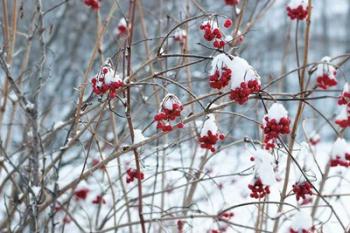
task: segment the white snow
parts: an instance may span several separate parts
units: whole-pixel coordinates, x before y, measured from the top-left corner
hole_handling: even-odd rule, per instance
[[[312,219],[310,215],[303,211],[298,211],[294,216],[290,227],[294,230],[299,231],[304,230],[302,229],[308,230],[313,227],[312,220]]]
[[[141,142],[147,139],[142,133],[142,130],[138,129],[135,129],[134,132],[134,143],[136,144]]]
[[[337,115],[335,120],[347,120],[348,118],[348,109],[347,105],[341,105],[340,108],[341,109],[338,115]]]
[[[288,111],[286,110],[282,104],[278,103],[273,103],[275,104],[272,104],[268,111],[268,113],[267,115],[269,119],[276,119],[276,121],[280,121],[279,120],[284,117],[288,117]]]
[[[180,39],[180,40],[186,37],[187,35],[185,30],[179,28],[175,31],[174,36],[174,37]]]
[[[344,84],[343,91],[342,93],[349,93],[350,92],[349,85],[347,82]]]
[[[177,104],[181,105],[181,103],[177,96],[173,95],[175,94],[168,93],[163,99],[160,105],[161,105],[161,108],[164,108],[169,110],[173,110],[173,105],[174,103]]]
[[[200,136],[205,136],[207,135],[209,130],[214,134],[216,134],[218,131],[217,124],[216,126],[215,116],[213,114],[209,114],[208,117],[209,118],[205,120],[203,127],[202,127]]]
[[[346,153],[350,153],[350,150],[349,145],[345,139],[343,138],[338,138],[333,145],[331,153],[331,157],[334,158],[336,158],[336,156],[339,156],[344,159]]]
[[[66,123],[63,121],[59,121],[55,122],[55,123],[53,127],[53,130],[55,130],[60,128]]]
[[[127,25],[127,23],[124,17],[122,18],[121,18],[118,24],[118,26],[122,26],[126,27]]]
[[[334,66],[330,62],[330,57],[326,56],[321,59],[321,63],[317,65],[316,76],[318,77],[324,75],[322,74],[326,74],[332,79],[336,79],[336,70]]]
[[[301,7],[302,5],[304,9],[305,8],[309,5],[308,4],[307,0],[291,0],[288,5],[290,8],[294,9],[301,5]]]
[[[270,186],[274,184],[276,180],[274,171],[273,166],[273,156],[265,150],[261,149],[258,149],[252,153],[255,159],[255,168],[256,176],[260,178],[265,185],[270,185]]]
[[[232,72],[231,85],[231,89],[235,89],[240,86],[241,82],[246,82],[250,80],[256,80],[260,82],[260,77],[252,66],[244,59],[240,57],[236,56],[237,57],[234,57],[228,68],[230,68]]]
[[[210,74],[214,74],[217,69],[218,69],[220,73],[222,67],[226,67],[232,71],[231,78],[231,89],[234,89],[240,86],[241,83],[244,82],[251,80],[258,80],[259,84],[260,82],[260,77],[252,66],[244,59],[240,57],[236,56],[230,56],[223,53],[221,53],[213,58],[211,65],[211,69]]]

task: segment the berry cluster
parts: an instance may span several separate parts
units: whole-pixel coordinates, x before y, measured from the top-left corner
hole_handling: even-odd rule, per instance
[[[209,83],[210,87],[217,89],[221,89],[228,85],[231,78],[232,70],[226,67],[221,67],[221,71],[217,68],[213,74],[209,76]]]
[[[350,154],[346,153],[345,158],[345,160],[339,156],[334,156],[336,157],[330,160],[330,166],[333,167],[341,166],[344,167],[350,167]]]
[[[168,132],[172,131],[173,127],[170,123],[171,121],[175,121],[178,117],[181,117],[181,112],[183,109],[182,103],[180,101],[176,96],[172,94],[167,94],[169,95],[165,96],[161,104],[161,107],[159,113],[155,115],[154,119],[157,123],[157,129],[159,129],[163,131],[164,132]],[[184,128],[184,123],[180,122],[175,126],[178,128]]]
[[[234,213],[232,212],[225,212],[218,215],[218,217],[219,220],[226,220],[226,221],[231,219],[234,215]]]
[[[223,233],[227,232],[228,226],[229,225],[224,225],[226,226],[221,226],[217,229],[212,229],[207,232],[209,233]]]
[[[91,191],[87,188],[82,188],[80,189],[79,189],[74,192],[74,197],[75,195],[76,200],[84,200],[86,199],[88,194]]]
[[[347,106],[342,106],[342,109],[339,115],[336,117],[335,122],[338,125],[342,128],[345,128],[350,126],[350,108]]]
[[[100,8],[100,0],[84,0],[84,4],[92,9],[96,11]]]
[[[184,44],[186,40],[187,36],[186,31],[181,29],[179,29],[175,31],[174,35],[174,39],[175,41],[181,43],[179,44]]]
[[[224,135],[219,133],[218,130],[215,119],[215,115],[209,114],[207,119],[205,121],[201,130],[199,140],[200,146],[201,148],[210,150],[215,153],[215,149],[214,146],[217,142],[220,138],[220,140],[224,140]]]
[[[214,39],[213,46],[216,48],[222,48],[225,46],[225,42],[223,39],[223,35],[219,28],[215,25],[217,24],[211,21],[208,21],[201,24],[200,28],[204,33],[204,39],[208,41],[213,41]]]
[[[322,58],[321,62],[317,67],[316,76],[317,76],[316,80],[317,84],[318,87],[325,90],[329,88],[330,87],[337,85],[336,75],[337,73],[336,69],[331,63],[330,65],[331,58],[326,56],[327,57]]]
[[[127,175],[126,182],[129,183],[133,182],[135,179],[142,180],[144,179],[144,175],[143,172],[140,171],[140,172],[135,169],[129,168],[127,171]]]
[[[240,0],[225,0],[225,4],[228,5],[234,6],[238,4],[239,4]]]
[[[91,202],[94,204],[106,204],[106,202],[102,195],[97,195],[93,201]]]
[[[127,23],[125,19],[126,18],[121,18],[117,26],[117,35],[121,36],[122,35],[126,35],[127,33]]]
[[[347,82],[344,86],[342,94],[339,96],[338,101],[338,105],[345,105],[350,106],[350,92],[349,87]]]
[[[97,165],[101,162],[99,159],[93,159],[92,162],[92,167],[96,166]],[[107,170],[106,169],[106,166],[104,165],[102,165],[99,169],[103,171]]]
[[[349,167],[350,165],[350,154],[349,145],[345,139],[343,138],[338,138],[335,142],[332,149],[331,154],[331,158],[329,162],[329,165],[332,167],[342,166],[343,167]]]
[[[286,7],[287,13],[291,20],[302,20],[306,19],[306,18],[308,14],[308,7],[302,4],[301,4],[297,6],[288,6]]]
[[[312,186],[310,182],[304,181],[306,182],[299,182],[295,183],[292,187],[293,187],[293,192],[294,192],[296,196],[296,200],[299,201],[300,199],[307,200],[309,195],[310,197],[313,193],[312,190]]]
[[[290,126],[289,128],[290,123],[290,119],[287,117],[283,117],[278,121],[275,119],[271,119],[267,116],[265,116],[264,119],[264,123],[262,127],[263,128],[264,136],[264,141],[265,149],[268,150],[275,148],[275,143],[280,134],[288,134],[290,131]]]
[[[336,117],[335,122],[335,123],[339,125],[340,127],[345,128],[350,126],[350,93],[348,84],[346,83],[344,86],[344,88],[342,93],[339,97],[338,101],[338,105],[340,105],[342,109],[341,110],[340,114]]]
[[[251,94],[259,92],[261,87],[260,86],[260,82],[257,80],[250,80],[246,82],[242,82],[239,87],[235,87],[237,88],[231,90],[230,95],[230,99],[236,102],[241,105],[246,103],[248,100],[248,96]]]
[[[223,134],[219,134],[217,133],[213,134],[211,130],[208,130],[207,133],[207,135],[200,136],[199,140],[201,148],[211,150],[209,151],[215,152],[216,150],[214,147],[214,146],[217,142],[220,138],[220,140],[224,140],[224,136]]]
[[[318,144],[319,143],[321,138],[320,137],[318,134],[313,135],[312,138],[311,136],[309,140],[310,144],[314,146]]]
[[[332,78],[331,79],[328,73],[326,73],[322,74],[323,75],[317,77],[317,86],[320,88],[325,90],[329,88],[330,87],[335,86],[337,84],[337,80]],[[336,74],[335,70],[334,72],[334,76]]]
[[[257,178],[254,182],[253,184],[249,184],[248,187],[251,191],[250,197],[257,199],[262,198],[269,194],[270,194],[270,189],[268,185],[264,185],[261,179],[259,178]]]
[[[183,233],[184,231],[184,226],[185,222],[181,220],[178,220],[177,223],[177,229],[178,233]]]
[[[292,228],[290,228],[289,231],[289,233],[313,233],[314,232],[314,228],[310,229],[312,230],[304,229],[300,230],[296,230]]]
[[[111,64],[112,63],[107,63],[101,68],[99,73],[95,76],[93,77],[91,83],[92,81],[93,92],[97,95],[103,95],[108,92],[110,98],[114,98],[116,95],[117,89],[118,89],[124,85],[124,84],[117,73],[112,69]]]

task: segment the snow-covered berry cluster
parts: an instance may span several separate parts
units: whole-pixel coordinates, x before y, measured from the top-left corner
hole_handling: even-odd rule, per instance
[[[235,57],[231,57],[227,55],[222,53],[214,57],[211,66],[211,70],[209,78],[209,83],[211,87],[217,89],[221,89],[228,85],[229,82],[231,82],[231,86],[230,99],[236,102],[241,105],[247,102],[249,95],[259,92],[261,87],[260,77],[257,73],[252,66],[250,66],[246,60],[237,56]]]
[[[92,9],[96,11],[100,8],[100,0],[84,0],[84,4]]]
[[[346,105],[341,105],[340,108],[341,109],[340,112],[335,119],[335,123],[341,127],[341,128],[345,128],[350,126],[350,108]]]
[[[348,84],[346,83],[344,86],[342,94],[339,97],[338,102],[338,106],[339,104],[341,109],[335,120],[335,123],[339,125],[340,127],[345,128],[350,126],[350,92]]]
[[[162,101],[161,104],[159,112],[155,115],[154,119],[157,123],[157,129],[159,129],[163,131],[164,132],[168,132],[172,131],[173,127],[170,123],[178,118],[181,118],[181,112],[183,108],[182,104],[178,97],[173,94],[167,94]],[[178,128],[183,128],[184,126],[180,119],[180,122],[176,124],[177,129]]]
[[[273,166],[274,162],[273,161],[273,157],[268,151],[261,149],[257,149],[257,150],[253,152],[252,158],[255,163],[254,169],[255,171],[254,177],[252,181],[247,187],[251,190],[250,197],[255,198],[257,199],[262,198],[269,194],[270,194],[270,186],[274,184],[275,180],[276,180]]]
[[[135,170],[137,169],[129,168],[127,171],[127,175],[126,182],[129,183],[133,182],[135,179],[142,180],[144,179],[144,173],[140,171]]]
[[[234,6],[238,4],[239,4],[240,0],[225,0],[225,4],[227,5]]]
[[[345,83],[343,89],[342,94],[339,96],[338,101],[338,105],[346,105],[350,106],[350,93],[349,84],[347,83]]]
[[[109,58],[106,63],[102,66],[100,70],[91,80],[93,91],[96,95],[103,95],[107,93],[108,93],[110,98],[114,98],[117,94],[117,90],[124,85],[123,81],[122,81],[117,73],[113,70],[111,61]]]
[[[276,139],[281,135],[290,133],[290,119],[289,119],[287,110],[282,105],[278,103],[274,103],[267,112],[269,113],[265,115],[263,119],[263,124],[262,126],[264,134],[264,143],[265,149],[269,150],[275,148]]]
[[[231,86],[230,99],[241,105],[247,103],[249,95],[260,92],[261,86],[260,77],[257,73],[252,66],[250,66],[246,60],[242,58],[238,57],[233,57],[231,68],[233,73],[232,77]]]
[[[209,76],[209,83],[210,87],[217,89],[221,89],[228,85],[229,82],[231,78],[231,74],[232,72],[229,68],[225,67],[221,67],[220,71],[218,68],[217,68],[213,74]]]
[[[336,73],[337,73],[336,69],[330,62],[330,57],[329,57],[325,56],[327,57],[322,58],[321,62],[317,67],[316,74],[316,78],[317,86],[320,88],[325,90],[329,88],[330,87],[337,85]]]
[[[203,38],[208,41],[213,41],[213,45],[214,47],[219,49],[224,47],[225,45],[224,35],[218,26],[218,24],[213,20],[203,22],[200,26],[200,28],[204,33]],[[224,24],[225,28],[226,26],[231,27],[232,24],[232,20],[231,23],[230,22],[226,20]]]
[[[288,232],[291,233],[311,233],[315,231],[315,228],[313,224],[312,223],[312,219],[310,215],[302,211],[298,211],[294,216]]]
[[[308,14],[308,5],[307,0],[291,0],[287,7],[286,6],[287,13],[291,20],[305,20]]]
[[[321,138],[319,134],[316,134],[312,135],[309,139],[309,143],[314,146],[318,144],[320,142]]]
[[[330,166],[333,167],[341,166],[345,167],[349,167],[350,165],[350,149],[349,145],[346,141],[346,140],[342,138],[338,138],[334,144],[331,153]]]
[[[216,150],[214,146],[218,141],[219,140],[224,140],[224,135],[219,133],[218,130],[215,120],[215,119],[214,115],[210,114],[209,113],[208,117],[204,123],[203,127],[202,127],[199,139],[200,146],[201,148],[211,150],[213,153]]]
[[[122,36],[127,34],[127,29],[128,29],[126,20],[125,18],[121,18],[117,26],[117,34],[118,36]]]
[[[313,194],[312,190],[312,186],[310,182],[306,181],[302,181],[304,182],[296,182],[292,187],[294,192],[296,196],[296,200],[299,201],[301,198],[303,201],[302,205],[303,204],[305,204],[312,200],[310,198]]]
[[[174,34],[174,39],[175,41],[181,43],[179,44],[184,44],[186,40],[187,36],[186,31],[182,29],[177,29]]]

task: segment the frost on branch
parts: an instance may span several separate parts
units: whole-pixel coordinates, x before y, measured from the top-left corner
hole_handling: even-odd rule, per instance
[[[101,67],[99,72],[93,77],[91,81],[94,93],[101,96],[107,93],[108,93],[110,98],[114,98],[117,94],[117,90],[124,85],[123,81],[120,78],[120,77],[112,67],[112,63],[110,59],[107,59],[107,62]]]
[[[273,165],[273,159],[272,155],[265,150],[261,149],[257,149],[253,154],[253,156],[255,163],[255,168],[254,166],[255,171],[254,178],[251,184],[248,185],[248,187],[251,191],[250,197],[258,199],[263,198],[267,195],[270,194],[270,186],[274,184],[276,179],[275,180],[275,175]]]
[[[176,127],[181,128],[185,127],[181,120],[181,113],[183,109],[182,103],[181,102],[178,98],[178,97],[173,94],[167,94],[163,99],[160,105],[159,113],[155,115],[154,119],[157,123],[157,129],[159,129],[163,131],[164,132],[168,132],[172,131],[173,127],[174,126],[170,123],[174,121],[178,118],[180,118],[180,122],[176,124]]]
[[[290,124],[290,119],[289,119],[287,110],[283,107],[283,105],[278,103],[274,103],[267,112],[269,113],[265,115],[263,119],[263,125],[262,125],[264,136],[264,145],[266,150],[273,149],[275,146],[276,140],[280,135],[289,134],[290,130],[289,126]]]
[[[201,130],[199,141],[201,148],[210,150],[213,152],[215,152],[215,147],[214,147],[218,140],[224,140],[224,135],[219,133],[218,130],[215,119],[214,115],[210,114],[209,113],[208,117],[204,123],[204,124]]]
[[[291,20],[305,20],[308,14],[308,5],[307,0],[291,0],[287,6],[286,8],[288,16],[289,16]]]
[[[320,88],[325,90],[329,88],[330,87],[334,86],[337,84],[336,75],[336,69],[330,62],[330,57],[325,57],[323,58],[322,58],[321,62],[317,67],[316,74],[316,78],[317,86]]]
[[[350,163],[350,150],[349,145],[346,141],[346,140],[342,138],[338,138],[334,144],[331,153],[330,166],[333,167],[341,166],[345,167],[349,167]]]
[[[314,232],[315,229],[312,223],[312,219],[310,215],[302,211],[298,211],[293,218],[292,222],[289,228],[289,233],[310,233]]]

